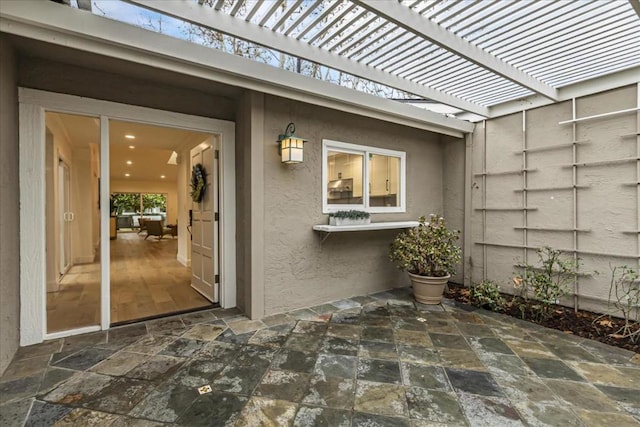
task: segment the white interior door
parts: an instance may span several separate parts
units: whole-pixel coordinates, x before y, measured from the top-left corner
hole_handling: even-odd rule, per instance
[[[73,215],[70,204],[70,172],[69,167],[61,158],[58,165],[58,200],[59,212],[58,216],[59,220],[59,277],[63,276],[68,270],[71,264],[71,236],[70,223],[73,219]]]
[[[191,150],[190,171],[194,165],[199,164],[203,166],[206,176],[206,187],[202,201],[198,203],[192,201],[191,225],[192,229],[191,244],[191,286],[212,302],[218,302],[219,294],[219,248],[218,242],[219,234],[217,217],[219,204],[218,191],[219,177],[218,148],[212,137]]]

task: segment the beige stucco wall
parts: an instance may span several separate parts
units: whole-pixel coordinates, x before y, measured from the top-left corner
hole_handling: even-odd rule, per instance
[[[106,72],[95,69],[77,66],[45,59],[22,56],[19,62],[19,86],[92,98],[206,117],[228,120],[233,120],[235,113],[235,102],[231,99],[196,90],[180,87],[185,82],[180,80],[178,75],[174,75],[175,85],[155,82],[153,69],[148,69],[148,78],[140,78],[138,69],[134,77]]]
[[[265,235],[264,222],[265,214],[264,203],[265,199],[264,188],[264,156],[267,149],[264,139],[265,96],[261,93],[246,91],[239,100],[238,105],[236,125],[236,270],[236,290],[237,306],[252,318],[261,318],[265,312],[264,283]]]
[[[396,214],[373,214],[372,221],[391,221],[414,220],[430,213],[443,213],[443,152],[439,135],[431,133],[270,96],[265,96],[264,137],[264,312],[269,314],[409,284],[406,275],[398,271],[387,258],[387,248],[398,231],[379,231],[332,234],[323,244],[320,235],[312,230],[312,224],[327,224],[327,215],[322,215],[322,194],[321,167],[322,138],[407,152],[407,212]],[[304,163],[295,165],[282,164],[278,155],[276,138],[292,120],[296,125],[296,133],[310,140],[305,144]]]
[[[458,244],[462,249],[464,240],[465,204],[465,140],[446,136],[441,137],[442,142],[443,204],[443,215],[449,228],[461,231],[460,238]],[[464,280],[464,264],[461,262],[457,269],[456,274],[451,277],[450,281],[456,283],[462,284]]]
[[[586,187],[577,190],[575,217],[577,221],[577,250],[625,256],[612,256],[579,252],[584,272],[599,271],[598,275],[581,276],[577,284],[581,308],[602,310],[607,301],[611,274],[610,264],[638,266],[640,251],[638,210],[640,202],[638,198],[639,162],[634,161],[577,167],[577,185]],[[559,125],[559,121],[572,120],[572,101],[568,101],[525,112],[525,130],[523,134],[523,112],[487,121],[485,129],[479,124],[473,138],[473,173],[482,173],[484,160],[487,172],[519,170],[523,167],[523,142],[528,149],[572,142],[573,132],[572,125]],[[537,258],[534,250],[478,245],[482,241],[512,245],[523,245],[525,233],[517,228],[524,225],[523,211],[487,211],[485,221],[482,214],[483,190],[482,175],[473,175],[472,240],[473,281],[490,279],[502,284],[505,291],[512,291],[511,278],[518,269],[513,265],[524,260],[534,264]],[[637,136],[626,136],[638,133],[639,117],[634,113],[576,123],[577,163],[584,163],[637,157]],[[527,226],[534,227],[573,229],[574,220],[574,198],[572,189],[527,192],[527,207],[536,209],[527,213]],[[526,152],[526,167],[534,170],[527,173],[527,187],[535,188],[572,186],[572,146]],[[577,118],[638,107],[637,89],[635,85],[576,99]],[[486,207],[523,207],[523,193],[514,191],[523,188],[523,176],[519,174],[486,176]],[[573,231],[551,231],[529,230],[526,234],[528,246],[548,245],[560,249],[573,249],[574,241]],[[567,298],[565,304],[573,304],[572,298]]]
[[[19,253],[20,249],[19,240],[19,198],[18,109],[16,75],[16,58],[13,50],[5,36],[0,35],[0,170],[0,333],[0,374],[5,370],[18,346],[19,340]]]

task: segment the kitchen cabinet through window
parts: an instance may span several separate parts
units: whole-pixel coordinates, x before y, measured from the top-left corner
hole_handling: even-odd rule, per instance
[[[323,140],[323,214],[339,210],[351,209],[364,210],[372,213],[395,212],[406,212],[405,199],[406,153],[398,151],[352,144],[328,140]]]

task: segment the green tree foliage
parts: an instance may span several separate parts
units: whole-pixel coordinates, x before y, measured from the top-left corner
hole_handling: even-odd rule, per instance
[[[166,194],[152,194],[143,194],[142,197],[143,206],[145,211],[148,209],[159,208],[162,212],[166,212]]]
[[[118,214],[129,213],[133,212],[138,213],[140,209],[140,194],[136,193],[114,193],[112,196],[113,204]]]

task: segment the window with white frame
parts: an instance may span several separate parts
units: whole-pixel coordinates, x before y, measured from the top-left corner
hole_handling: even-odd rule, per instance
[[[328,213],[339,210],[355,209],[375,213],[406,212],[406,153],[402,152],[329,140],[323,140],[323,165],[322,169],[323,187],[323,213]]]

